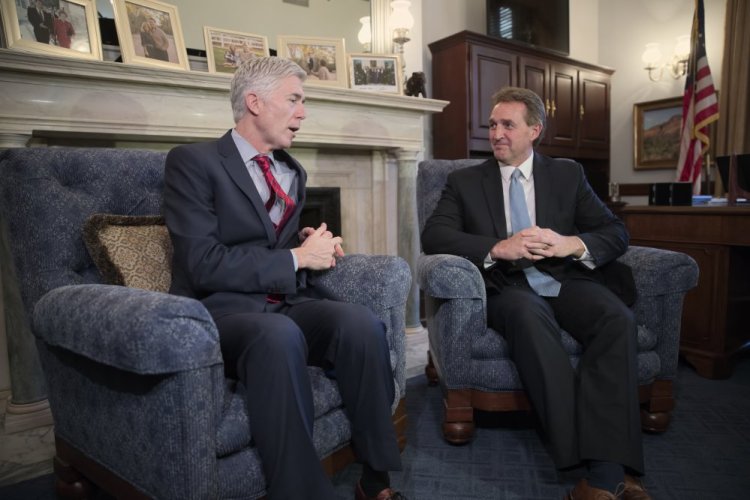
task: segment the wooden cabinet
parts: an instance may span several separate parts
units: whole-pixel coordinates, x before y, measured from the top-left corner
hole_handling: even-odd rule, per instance
[[[536,50],[508,41],[464,31],[430,44],[433,60],[432,84],[434,97],[450,101],[444,112],[433,116],[433,150],[435,158],[449,159],[491,157],[488,124],[492,95],[503,86],[514,85],[534,90],[544,101],[548,119],[545,136],[538,149],[541,153],[557,157],[567,157],[581,161],[592,185],[601,198],[606,200],[609,177],[610,111],[610,94],[612,70],[572,60],[548,51]]]
[[[739,354],[750,347],[750,253],[750,207],[706,207],[628,206],[623,209],[621,215],[629,230],[631,244],[661,248],[685,253],[694,258],[699,267],[698,285],[686,294],[684,301],[680,342],[680,354],[703,376],[711,378],[725,378],[731,375],[734,361]]]

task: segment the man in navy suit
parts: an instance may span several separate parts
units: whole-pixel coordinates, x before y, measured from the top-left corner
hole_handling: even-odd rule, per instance
[[[202,300],[217,324],[227,374],[238,378],[246,386],[250,428],[263,464],[269,499],[331,499],[335,497],[332,485],[323,470],[313,444],[313,400],[307,365],[314,365],[333,371],[351,422],[353,447],[364,470],[355,490],[355,498],[403,498],[390,488],[388,471],[402,468],[390,411],[395,391],[384,324],[365,306],[322,299],[308,279],[307,270],[323,270],[336,266],[336,257],[343,255],[341,238],[330,233],[323,222],[318,228],[298,228],[305,197],[306,172],[284,149],[289,148],[305,116],[303,82],[307,74],[296,63],[272,56],[248,60],[238,68],[231,82],[231,102],[236,126],[217,141],[179,146],[167,154],[163,211],[174,247],[172,293]]]
[[[489,121],[493,160],[451,173],[435,210],[426,223],[422,236],[422,247],[427,254],[445,253],[463,256],[476,263],[484,278],[487,291],[488,325],[507,339],[511,355],[548,439],[551,455],[559,470],[587,465],[588,476],[578,482],[567,499],[650,498],[634,475],[641,475],[644,470],[637,394],[636,323],[626,303],[633,300],[634,288],[629,270],[614,260],[627,250],[629,237],[623,223],[600,201],[587,182],[581,165],[571,160],[549,158],[533,151],[543,136],[546,119],[543,101],[531,90],[507,87],[496,93]],[[584,350],[577,367],[572,367],[558,332],[561,326],[583,345]]]

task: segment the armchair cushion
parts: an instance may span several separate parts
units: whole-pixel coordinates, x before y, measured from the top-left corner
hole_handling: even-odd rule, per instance
[[[107,214],[94,214],[88,218],[84,224],[82,236],[88,251],[106,283],[117,285],[121,285],[155,291],[168,292],[171,281],[171,269],[172,247],[167,229],[162,216],[131,216]]]

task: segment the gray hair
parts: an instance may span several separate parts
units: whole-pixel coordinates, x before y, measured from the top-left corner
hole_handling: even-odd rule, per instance
[[[499,103],[507,103],[518,102],[524,104],[526,109],[525,119],[527,126],[532,126],[540,124],[542,128],[540,134],[534,142],[534,146],[537,146],[544,136],[546,129],[546,112],[541,98],[534,92],[528,89],[516,87],[505,87],[496,92],[492,97],[493,107]]]
[[[304,82],[307,76],[305,71],[297,64],[290,60],[277,57],[253,57],[241,63],[237,69],[231,81],[230,94],[234,120],[236,124],[247,114],[247,108],[245,104],[245,97],[248,92],[255,92],[262,98],[267,97],[275,88],[280,80],[294,75]]]

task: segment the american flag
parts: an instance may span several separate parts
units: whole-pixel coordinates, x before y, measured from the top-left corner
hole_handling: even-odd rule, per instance
[[[703,154],[709,146],[708,127],[710,123],[717,121],[719,117],[719,110],[717,98],[706,55],[704,27],[704,11],[703,0],[696,0],[691,36],[691,50],[688,64],[687,75],[683,99],[683,107],[680,152],[678,164],[678,181],[692,181],[694,194],[700,194],[701,174],[703,159]]]

